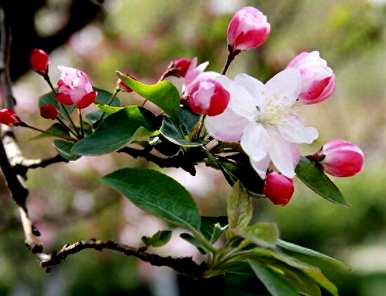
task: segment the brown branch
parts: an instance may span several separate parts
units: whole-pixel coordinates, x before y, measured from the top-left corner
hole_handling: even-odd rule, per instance
[[[37,237],[40,235],[31,222],[27,212],[26,202],[29,192],[24,182],[23,178],[14,171],[12,164],[24,158],[15,140],[15,138],[11,129],[7,127],[2,127],[1,129],[2,137],[0,143],[0,166],[11,194],[12,198],[18,206],[25,237],[25,244],[34,252],[41,252],[43,248]],[[9,74],[9,67],[11,35],[11,30],[5,12],[4,7],[0,6],[0,78],[0,90],[3,97],[3,102],[6,107],[13,109],[15,104],[11,87],[11,82]]]
[[[16,173],[17,174],[21,176],[26,177],[26,175],[29,169],[44,168],[52,164],[64,162],[68,162],[69,161],[61,156],[61,155],[57,154],[55,156],[43,159],[21,159],[20,161],[13,165],[13,168]]]
[[[125,147],[118,150],[118,152],[125,153],[135,158],[141,157],[156,164],[162,168],[181,168],[188,172],[193,176],[196,174],[195,163],[194,159],[184,154],[180,153],[175,156],[166,158],[162,158],[157,156],[153,154],[147,149],[137,149],[129,147]]]
[[[146,252],[140,249],[135,248],[109,240],[108,241],[92,240],[85,241],[79,241],[69,245],[64,245],[58,252],[52,252],[47,258],[43,258],[41,262],[41,267],[48,269],[64,261],[68,256],[76,254],[83,250],[92,249],[99,251],[103,251],[105,249],[113,250],[128,256],[134,256],[155,266],[167,266],[182,274],[186,275],[193,278],[202,278],[206,268],[205,264],[199,265],[193,261],[191,257],[180,257],[176,258],[168,256],[164,257],[159,255]]]

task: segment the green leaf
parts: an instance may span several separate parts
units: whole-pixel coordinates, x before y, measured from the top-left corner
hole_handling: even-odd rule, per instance
[[[42,133],[37,136],[33,137],[32,140],[36,140],[51,137],[60,137],[64,136],[68,138],[69,134],[68,130],[58,123],[54,123],[54,124],[49,127],[49,128],[45,130],[48,133]]]
[[[160,133],[171,142],[177,145],[187,147],[195,147],[200,146],[204,143],[197,141],[191,142],[189,137],[194,127],[198,122],[200,117],[197,115],[186,109],[181,109],[181,123],[177,123],[169,118],[165,118],[160,129]]]
[[[334,258],[321,253],[311,249],[306,248],[286,241],[280,240],[278,242],[278,246],[283,249],[287,252],[292,256],[300,260],[305,261],[310,264],[315,265],[324,265],[324,263],[330,264],[332,268],[339,267],[337,268],[348,269],[346,264]]]
[[[183,226],[189,229],[200,229],[200,218],[197,207],[188,191],[180,184],[170,177],[154,170],[144,169],[134,169],[126,168],[114,172],[102,178],[102,182],[112,187],[123,194],[138,207],[151,214],[155,215],[172,223]]]
[[[154,84],[145,84],[134,79],[122,73],[118,72],[116,73],[122,81],[129,87],[138,94],[157,105],[176,122],[180,122],[179,108],[180,100],[180,96],[178,91],[174,85],[170,81],[164,80]]]
[[[234,232],[245,239],[258,245],[263,247],[267,247],[271,248],[275,247],[278,241],[279,237],[279,231],[276,224],[272,223],[259,223],[240,229],[235,229]]]
[[[252,218],[253,214],[253,208],[252,201],[247,191],[243,185],[238,181],[233,187],[227,199],[227,212],[229,224],[229,228],[232,232],[233,229],[242,229],[248,226]]]
[[[55,140],[54,143],[54,145],[59,154],[64,158],[68,160],[75,160],[79,158],[80,158],[80,156],[76,154],[73,153],[72,150],[74,143],[62,140]]]
[[[74,153],[82,155],[100,155],[112,152],[121,148],[131,141],[135,137],[133,137],[138,128],[142,126],[151,131],[155,130],[155,117],[151,112],[143,108],[136,106],[129,106],[107,117],[94,133],[84,138],[76,143],[73,148]]]
[[[282,276],[271,269],[258,262],[255,260],[247,260],[250,266],[258,278],[265,286],[270,293],[274,296],[298,296],[297,292]]]
[[[322,272],[318,267],[310,265],[297,259],[280,252],[275,251],[268,249],[259,248],[255,248],[248,253],[253,259],[253,256],[262,257],[273,258],[290,266],[303,271],[307,275],[322,287],[329,291],[333,296],[338,296],[338,291],[336,287]]]
[[[304,157],[302,157],[297,166],[296,171],[297,177],[306,185],[317,194],[331,202],[344,206],[348,206],[348,205],[339,189],[324,173],[317,165],[317,164]]]
[[[227,217],[223,216],[217,217],[207,217],[203,216],[202,218],[201,216],[201,226],[200,230],[203,235],[212,243],[216,242],[223,232],[227,229],[228,225],[227,226],[228,221]]]
[[[321,296],[321,290],[319,286],[312,279],[306,275],[301,271],[281,264],[280,268],[283,273],[284,278],[289,282],[290,282],[293,287],[299,292],[299,294],[307,296]]]
[[[151,247],[160,247],[166,244],[170,241],[172,235],[172,231],[168,230],[165,230],[161,231],[161,230],[157,232],[150,237],[143,236],[141,239],[146,246]]]
[[[200,253],[205,254],[207,253],[206,247],[199,241],[193,236],[191,234],[187,233],[181,233],[180,236],[183,239],[194,246],[198,249]]]

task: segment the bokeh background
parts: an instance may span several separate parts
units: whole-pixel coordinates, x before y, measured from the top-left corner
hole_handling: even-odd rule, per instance
[[[335,272],[333,278],[343,295],[378,296],[386,294],[386,172],[385,168],[386,131],[386,0],[263,0],[259,1],[235,0],[106,0],[102,5],[103,13],[51,53],[51,75],[56,80],[58,76],[57,65],[61,64],[77,67],[87,72],[96,86],[112,90],[115,85],[114,71],[120,69],[146,81],[156,81],[172,58],[197,56],[200,61],[210,61],[210,70],[220,71],[226,58],[226,28],[232,14],[243,5],[255,5],[267,15],[272,27],[270,38],[262,48],[243,53],[230,68],[230,76],[244,71],[264,81],[283,68],[296,53],[303,50],[319,50],[337,74],[337,89],[333,97],[324,103],[305,107],[301,111],[307,123],[320,129],[320,140],[307,150],[314,151],[330,138],[350,139],[361,146],[365,152],[367,161],[365,172],[353,178],[335,180],[352,206],[347,208],[339,207],[320,198],[297,181],[295,197],[287,207],[277,207],[265,200],[256,202],[257,220],[277,222],[285,239],[339,258],[351,266],[351,272]],[[139,247],[141,235],[149,235],[168,226],[157,219],[141,212],[122,197],[99,183],[99,177],[120,167],[153,166],[141,160],[134,160],[122,155],[83,158],[68,164],[60,164],[28,173],[28,183],[31,189],[29,204],[31,215],[41,232],[43,241],[53,249],[66,242],[89,238],[112,239]],[[108,252],[87,251],[72,257],[48,274],[41,269],[37,261],[24,246],[21,227],[4,183],[1,178],[0,200],[0,295],[193,295],[195,287],[190,281],[177,276],[168,268],[156,268],[131,258]],[[216,216],[225,214],[225,198],[229,188],[219,173],[209,168],[200,167],[196,178],[178,169],[167,172],[183,184],[193,193],[202,214]],[[18,103],[18,112],[23,118],[41,127],[47,127],[51,123],[38,117],[37,98],[49,89],[36,74],[29,71],[15,82],[14,90]],[[35,14],[35,25],[41,35],[52,35],[69,17],[67,0],[51,0]],[[56,154],[49,139],[32,140],[34,134],[28,131],[17,131],[24,152],[28,157],[37,158]],[[163,254],[196,256],[194,249],[178,238],[178,230],[170,243],[157,251]],[[123,97],[126,101],[137,102],[141,100],[132,94]]]

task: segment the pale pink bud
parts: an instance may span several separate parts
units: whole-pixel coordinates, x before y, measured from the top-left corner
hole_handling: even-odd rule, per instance
[[[277,172],[272,172],[267,175],[264,183],[264,187],[263,192],[274,204],[283,206],[287,204],[290,200],[294,192],[293,180],[284,176]]]
[[[47,53],[44,51],[40,49],[33,49],[30,58],[30,63],[33,70],[41,74],[46,74],[48,71],[49,58]]]
[[[97,94],[93,89],[91,82],[88,77],[85,73],[77,69],[72,68],[63,66],[58,67],[61,72],[61,76],[58,82],[58,90],[56,98],[60,103],[67,105],[76,105],[79,109],[88,107],[92,103],[94,102]]]
[[[0,123],[3,124],[11,126],[17,124],[21,122],[21,121],[14,111],[10,109],[6,108],[4,108],[0,110]]]
[[[293,59],[292,59],[288,65],[289,68],[293,68],[299,70],[301,77],[301,88],[299,98],[304,104],[314,104],[323,101],[332,95],[336,87],[336,79],[333,70],[328,66],[326,61],[320,57],[319,51],[314,51],[312,52],[303,52],[299,54]]]
[[[240,8],[232,18],[229,24],[227,34],[228,44],[232,50],[245,50],[260,47],[266,40],[270,32],[270,25],[267,21],[267,17],[261,12],[257,9],[249,6],[249,7]]]
[[[364,164],[364,154],[361,149],[357,146],[348,141],[340,140],[332,140],[324,145],[319,153],[317,154],[325,172],[331,175],[339,177],[348,177],[353,176],[363,170]]]
[[[220,114],[224,112],[229,103],[230,95],[219,82],[213,79],[206,79],[200,80],[195,81],[189,89],[186,99],[187,104],[193,112],[210,116],[215,116]]]

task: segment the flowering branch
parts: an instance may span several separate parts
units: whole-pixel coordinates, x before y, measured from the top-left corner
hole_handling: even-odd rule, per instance
[[[166,266],[171,268],[178,272],[193,278],[202,278],[205,270],[205,264],[199,265],[193,261],[191,257],[180,257],[176,258],[168,256],[166,257],[144,251],[140,248],[138,249],[124,244],[120,244],[111,240],[103,241],[92,239],[85,241],[78,241],[72,244],[65,244],[59,251],[55,251],[48,255],[47,258],[41,260],[41,266],[47,270],[65,260],[68,256],[76,254],[87,249],[93,249],[98,251],[102,251],[105,249],[116,251],[127,256],[134,256],[155,266]]]

